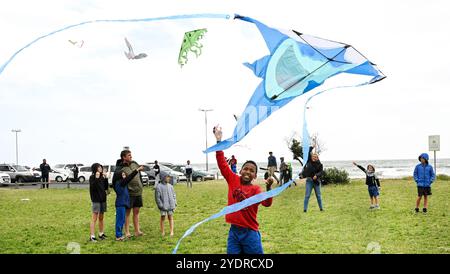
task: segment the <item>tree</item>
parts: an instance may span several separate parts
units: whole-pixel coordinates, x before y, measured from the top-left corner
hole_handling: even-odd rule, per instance
[[[303,165],[302,161],[303,157],[303,146],[302,141],[296,132],[293,132],[293,134],[285,139],[288,146],[288,147],[293,154],[293,159],[299,161],[301,165]],[[314,133],[310,138],[310,145],[314,147],[313,151],[318,154],[321,154],[325,149],[324,142],[319,138],[319,134],[318,133]]]

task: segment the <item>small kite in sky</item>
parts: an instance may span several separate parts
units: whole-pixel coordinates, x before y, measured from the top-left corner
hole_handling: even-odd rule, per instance
[[[71,44],[80,48],[84,45],[84,41],[83,40],[79,41],[75,41],[69,40],[67,41],[71,43]]]
[[[191,31],[185,33],[179,54],[178,63],[182,66],[186,64],[188,60],[187,55],[188,57],[188,52],[191,51],[195,53],[196,57],[197,57],[201,54],[201,50],[203,46],[200,42],[199,44],[199,39],[203,38],[204,34],[208,31],[206,30],[208,29],[204,28],[203,29],[199,29]]]
[[[127,39],[128,38],[125,38],[125,42],[128,48],[129,52],[124,52],[127,58],[130,59],[141,59],[147,57],[147,54],[145,53],[141,53],[137,55],[135,55],[133,49],[131,45]]]

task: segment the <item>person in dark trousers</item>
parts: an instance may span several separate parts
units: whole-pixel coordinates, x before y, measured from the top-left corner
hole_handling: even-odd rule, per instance
[[[41,188],[43,188],[47,187],[48,190],[49,186],[49,172],[51,171],[51,167],[50,166],[46,161],[46,159],[43,159],[43,161],[40,165],[41,175],[41,182],[42,180]]]
[[[416,202],[415,212],[418,213],[421,200],[422,196],[424,196],[424,202],[423,213],[426,213],[428,208],[428,196],[432,195],[431,190],[431,185],[434,181],[436,177],[435,174],[434,168],[428,163],[429,157],[427,153],[422,153],[418,158],[420,162],[415,168],[413,176],[415,181],[417,185],[418,195]]]
[[[78,177],[79,169],[77,165],[75,163],[73,170],[72,169],[74,177],[73,180],[74,182],[78,182]]]
[[[323,175],[323,166],[320,161],[318,154],[312,152],[313,147],[310,147],[310,153],[311,157],[309,157],[307,162],[303,169],[302,173],[300,174],[300,178],[306,178],[306,186],[304,202],[304,212],[307,212],[309,200],[313,188],[315,193],[320,210],[323,211],[323,207],[321,193],[321,178]]]
[[[144,168],[141,166],[135,170],[129,175],[127,176],[125,172],[121,172],[121,178],[116,177],[117,181],[113,181],[113,188],[117,195],[115,203],[116,211],[116,216],[115,235],[117,241],[122,241],[125,239],[123,236],[122,230],[125,223],[126,217],[126,209],[130,209],[130,201],[128,189],[128,183]]]
[[[379,190],[381,187],[380,182],[378,178],[375,173],[375,169],[374,166],[369,164],[367,167],[367,170],[363,167],[354,162],[352,163],[356,166],[366,174],[366,185],[368,186],[368,190],[371,202],[370,208],[368,209],[380,209],[378,197],[379,195]]]
[[[90,186],[89,188],[92,205],[92,216],[90,226],[90,241],[95,242],[98,240],[95,236],[95,225],[98,218],[99,224],[99,239],[102,240],[106,239],[106,235],[104,233],[104,214],[107,210],[107,194],[109,185],[106,176],[103,172],[103,166],[98,163],[95,163],[91,166],[92,174],[89,179]]]
[[[158,162],[156,159],[154,162],[153,170],[154,168],[155,176],[155,183],[154,187],[156,187],[160,180],[160,168],[158,164]]]
[[[278,185],[280,181],[277,177],[276,178],[275,172],[277,169],[277,163],[275,155],[274,157],[272,152],[269,152],[268,163],[267,167],[269,175],[269,177],[272,177],[276,179],[277,183]]]
[[[288,183],[289,181],[289,168],[287,164],[284,160],[284,157],[280,157],[280,162],[281,160],[279,171],[280,169],[280,183],[283,184]]]
[[[187,165],[185,167],[185,174],[187,181],[187,187],[193,188],[192,187],[192,176],[193,170],[191,165],[190,164],[190,160],[187,160]]]

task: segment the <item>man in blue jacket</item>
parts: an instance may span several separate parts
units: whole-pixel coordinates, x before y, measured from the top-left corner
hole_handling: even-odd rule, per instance
[[[422,153],[419,157],[420,164],[416,165],[414,172],[414,179],[417,184],[418,192],[418,197],[416,201],[416,205],[415,212],[418,213],[421,200],[422,196],[424,196],[424,205],[423,212],[426,213],[428,205],[428,195],[432,195],[431,190],[431,185],[435,179],[435,175],[434,168],[428,163],[429,157],[427,153]]]

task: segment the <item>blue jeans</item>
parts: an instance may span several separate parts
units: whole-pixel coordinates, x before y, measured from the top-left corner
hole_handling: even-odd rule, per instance
[[[124,207],[116,207],[116,223],[115,227],[116,231],[115,236],[116,234],[116,238],[122,237],[122,230],[125,223],[125,218],[126,208]]]
[[[255,231],[251,229],[247,228],[240,227],[235,225],[231,225],[229,232],[227,246],[227,254],[264,254],[261,239],[261,235],[259,231]]]
[[[319,207],[322,211],[323,208],[321,196],[320,184],[315,184],[311,178],[307,178],[306,181],[306,186],[304,202],[304,211],[306,211],[308,207],[309,198],[310,198],[313,187],[314,189],[314,190],[317,200]]]

